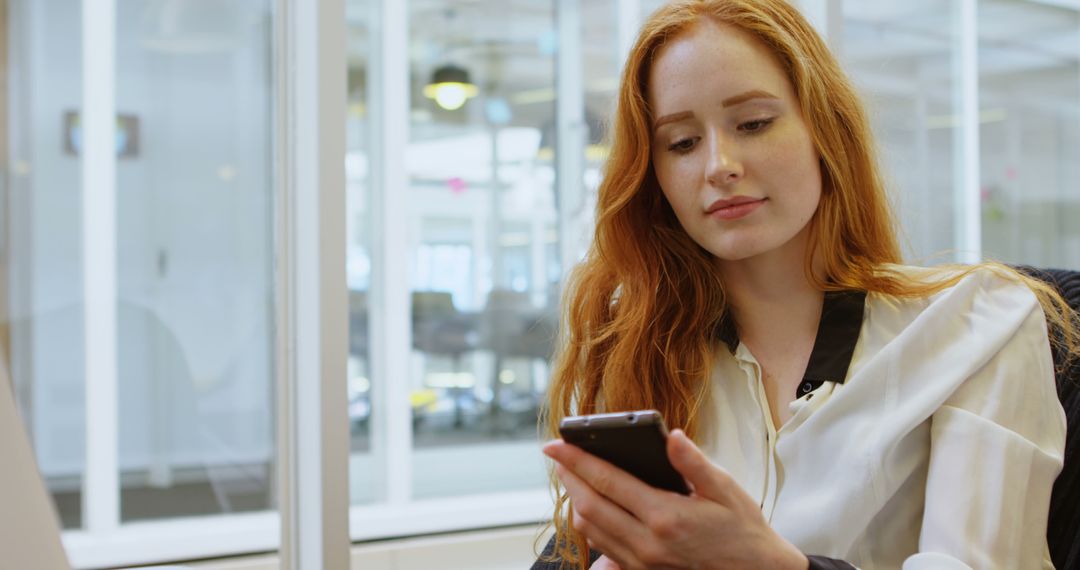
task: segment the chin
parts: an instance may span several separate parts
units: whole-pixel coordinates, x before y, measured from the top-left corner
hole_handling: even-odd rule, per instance
[[[726,261],[740,261],[752,258],[759,255],[764,252],[756,248],[709,248],[710,253],[719,260]]]
[[[759,239],[748,239],[716,244],[709,244],[706,248],[713,256],[720,260],[727,261],[740,261],[752,258],[762,254],[774,248],[771,244],[765,244]]]
[[[752,252],[741,255],[732,255],[722,258],[726,261],[744,261],[750,259],[756,258],[760,252]]]

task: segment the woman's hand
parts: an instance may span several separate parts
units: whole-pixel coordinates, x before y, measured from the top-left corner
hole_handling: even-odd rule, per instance
[[[762,568],[807,570],[809,563],[805,556],[771,529],[757,505],[727,472],[715,465],[679,430],[673,430],[668,438],[667,453],[674,467],[682,474],[693,490],[689,497],[651,487],[631,475],[572,445],[556,440],[544,445],[543,452],[556,461],[556,471],[571,500],[574,527],[584,534],[592,547],[600,551],[613,563],[598,568],[628,570],[668,568],[719,569],[758,569]]]
[[[605,555],[600,557],[591,565],[589,570],[622,570],[617,564]]]

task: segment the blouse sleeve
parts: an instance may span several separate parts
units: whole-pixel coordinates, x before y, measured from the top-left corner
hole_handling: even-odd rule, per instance
[[[1029,291],[997,282],[998,291],[983,292],[990,296],[1002,294],[1015,296],[1006,304],[1022,307],[1011,335],[990,359],[961,385],[931,417],[931,443],[919,553],[906,559],[903,570],[943,569],[1038,568],[1051,567],[1046,539],[1048,511],[1053,483],[1062,466],[1066,431],[1065,416],[1058,399],[1044,313]],[[1027,296],[1016,303],[1016,296]],[[976,302],[971,310],[980,310]]]

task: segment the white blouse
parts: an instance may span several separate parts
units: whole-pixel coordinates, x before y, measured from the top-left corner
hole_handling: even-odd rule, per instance
[[[923,299],[899,299],[872,293],[828,293],[816,342],[799,398],[790,404],[792,416],[778,431],[773,424],[761,378],[761,367],[747,348],[733,338],[719,348],[712,379],[713,417],[707,417],[703,449],[756,499],[775,530],[807,554],[840,559],[862,569],[1053,568],[1045,539],[1051,487],[1062,466],[1067,423],[1057,396],[1044,314],[1030,289],[980,269],[944,291]]]

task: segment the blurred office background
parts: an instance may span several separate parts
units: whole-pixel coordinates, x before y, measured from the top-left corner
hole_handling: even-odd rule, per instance
[[[276,500],[277,237],[278,58],[275,31],[288,0],[115,0],[114,34],[115,177],[97,177],[84,163],[84,93],[100,81],[82,68],[97,55],[83,33],[103,16],[78,0],[0,0],[0,345],[44,475],[58,507],[72,561],[82,568],[273,551]],[[500,527],[534,528],[550,508],[546,475],[538,448],[537,416],[547,385],[563,277],[587,248],[620,69],[637,27],[659,0],[407,0],[407,30],[382,30],[377,22],[385,0],[346,1],[347,65],[345,267],[348,295],[348,359],[340,393],[350,422],[349,496],[355,541]],[[872,117],[910,262],[984,259],[1080,269],[1080,0],[802,0],[862,92]],[[116,409],[87,407],[87,346],[115,347]],[[407,114],[386,120],[378,114],[379,65],[408,61]],[[105,464],[88,454],[87,425],[96,412],[113,413],[119,455]],[[408,340],[383,346],[388,316],[378,301],[387,291],[408,291]],[[119,486],[112,518],[85,514],[88,495],[113,496],[89,484],[88,470],[112,469]],[[388,188],[371,175],[388,141],[404,141],[402,170],[380,178],[407,181]],[[114,284],[115,314],[99,322],[84,303],[88,283]],[[378,254],[390,227],[395,230],[394,253],[404,272],[381,272]],[[404,482],[384,451],[395,445],[411,449]],[[100,183],[115,205],[112,217],[89,216]],[[388,354],[403,356],[393,377],[380,377],[371,363]],[[379,407],[379,392],[394,387],[408,394],[399,407]],[[392,192],[405,207],[386,213],[376,206]],[[382,415],[406,416],[405,429],[385,429]],[[116,271],[92,262],[103,249]],[[407,55],[385,51],[396,42],[407,46]],[[102,223],[116,242],[97,240]]]

